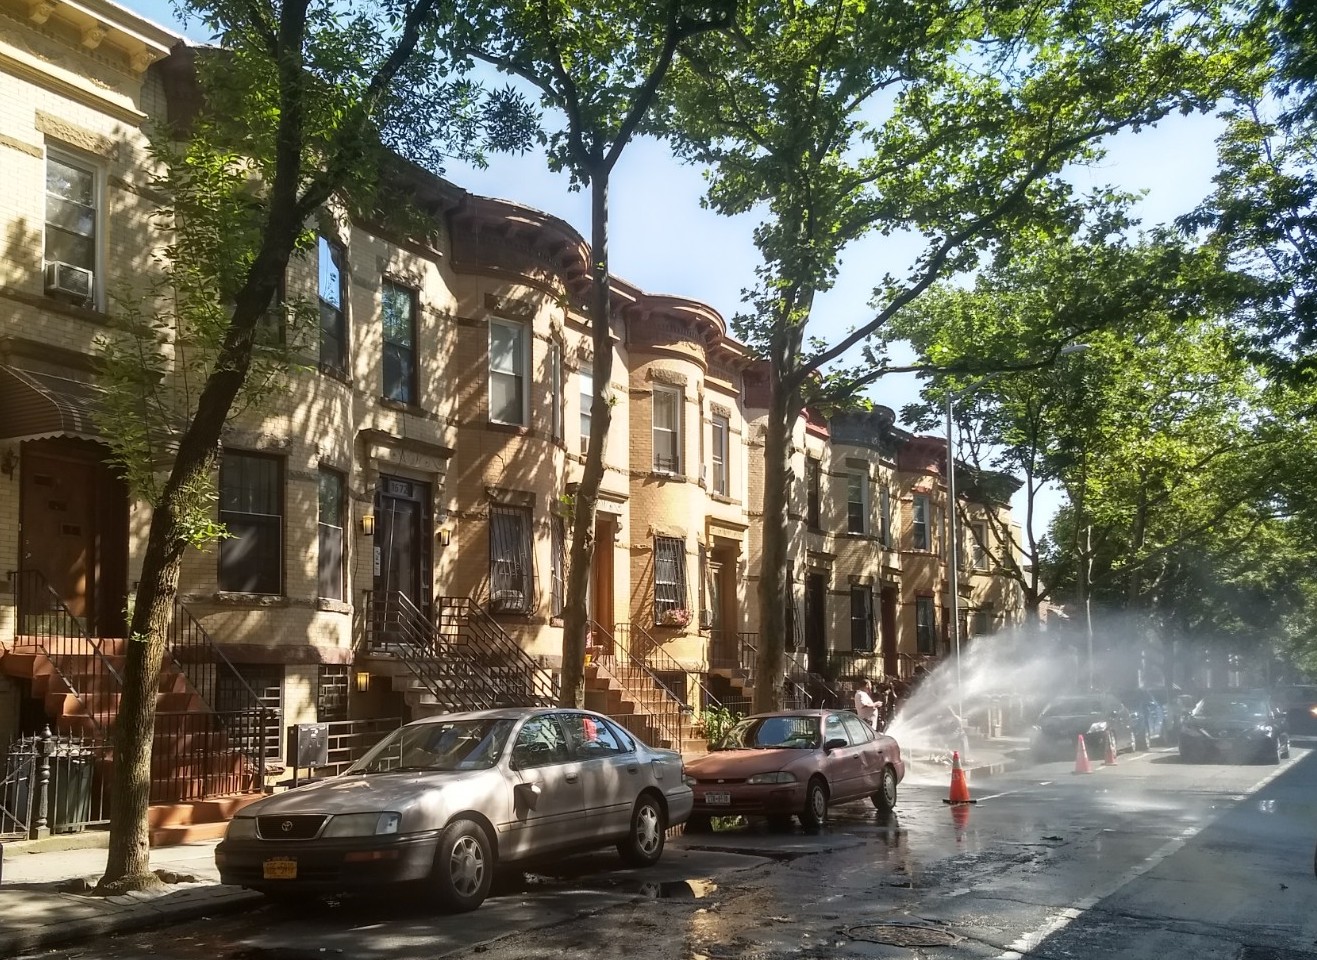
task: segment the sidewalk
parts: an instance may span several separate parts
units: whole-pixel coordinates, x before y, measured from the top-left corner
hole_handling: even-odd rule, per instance
[[[107,855],[103,832],[53,837],[42,841],[4,842],[0,879],[0,957],[12,957],[69,942],[241,909],[260,900],[260,895],[235,887],[219,885],[213,857],[216,840],[152,849],[150,863],[167,886],[161,893],[136,893],[110,898],[89,896],[89,891],[104,871]]]

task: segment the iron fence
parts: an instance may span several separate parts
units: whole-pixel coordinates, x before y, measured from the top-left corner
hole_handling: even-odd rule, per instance
[[[107,824],[109,817],[109,780],[112,770],[110,745],[100,738],[77,735],[55,735],[48,726],[41,735],[19,737],[9,744],[3,755],[3,779],[0,783],[0,839],[35,839],[51,833],[78,833],[89,826]]]
[[[268,709],[259,706],[251,709],[217,712],[157,713],[150,765],[150,803],[174,803],[262,791],[267,767],[264,745],[272,735],[277,736],[277,720]]]
[[[354,762],[363,756],[386,736],[401,726],[404,721],[400,717],[337,721],[328,722],[328,763],[326,767],[316,769],[318,775],[333,776],[341,773]]]

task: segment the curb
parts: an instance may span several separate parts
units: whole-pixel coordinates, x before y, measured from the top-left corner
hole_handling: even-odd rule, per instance
[[[144,901],[139,907],[103,916],[67,921],[56,921],[46,926],[23,929],[10,933],[0,931],[0,957],[16,957],[25,951],[31,952],[107,935],[136,932],[172,923],[239,911],[263,900],[261,894],[240,888],[210,884],[195,888],[197,895],[180,898],[180,902],[161,904]]]

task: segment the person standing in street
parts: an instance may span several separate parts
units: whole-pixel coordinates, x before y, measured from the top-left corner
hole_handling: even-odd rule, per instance
[[[857,687],[854,696],[855,711],[862,720],[876,731],[878,726],[878,706],[873,697],[872,684],[868,678],[863,678]]]

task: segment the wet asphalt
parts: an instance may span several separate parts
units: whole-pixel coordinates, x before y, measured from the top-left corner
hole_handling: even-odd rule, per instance
[[[501,877],[490,900],[474,913],[444,917],[417,900],[395,897],[336,901],[296,913],[265,905],[252,911],[48,952],[41,957],[119,960],[296,960],[470,957],[506,960],[633,957],[648,960],[911,957],[1128,957],[1137,960],[1312,960],[1317,957],[1317,763],[1308,744],[1296,743],[1292,758],[1279,766],[1182,765],[1172,750],[1155,748],[1084,777],[1063,762],[1030,766],[970,783],[976,805],[954,811],[944,804],[949,776],[945,766],[921,765],[902,784],[896,812],[884,816],[865,803],[835,808],[822,832],[776,831],[754,822],[671,840],[660,865],[648,870],[625,870],[609,851]]]

